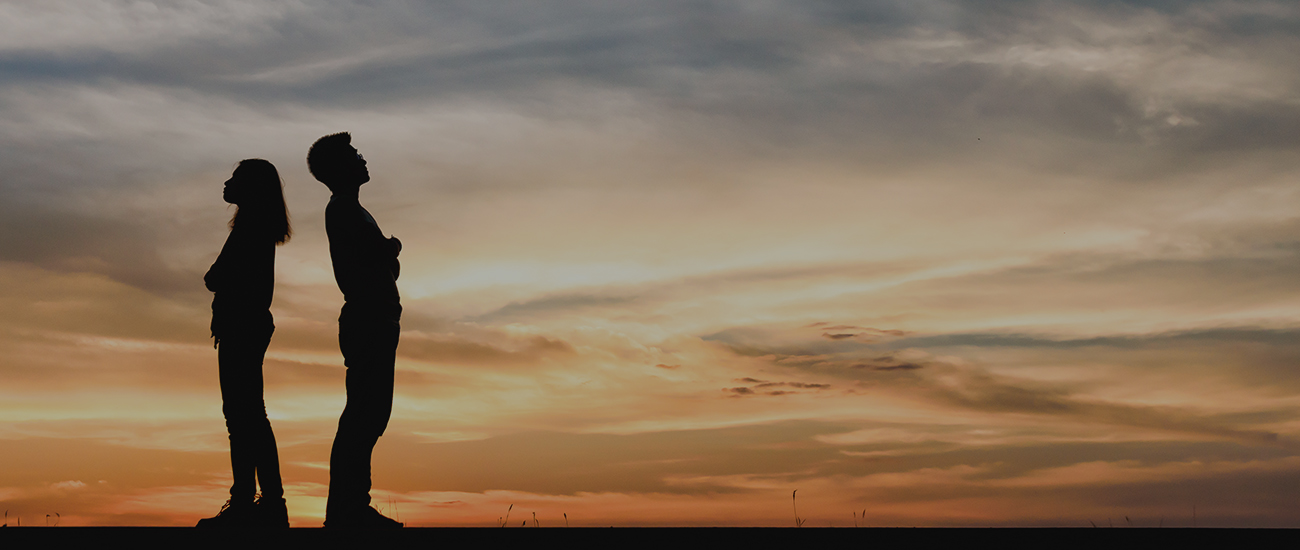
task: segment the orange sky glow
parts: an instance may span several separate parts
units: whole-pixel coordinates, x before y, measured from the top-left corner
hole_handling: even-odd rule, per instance
[[[330,442],[345,399],[336,324],[342,297],[333,279],[322,214],[330,193],[306,172],[306,148],[320,135],[349,130],[373,177],[360,196],[386,233],[402,238],[402,318],[393,419],[374,453],[374,505],[413,526],[499,526],[590,526],[793,526],[795,510],[808,526],[982,526],[1193,525],[1240,526],[1300,527],[1300,66],[1300,7],[1288,2],[720,2],[626,5],[557,0],[519,6],[490,3],[104,2],[0,3],[0,477],[0,506],[25,525],[189,525],[216,512],[229,493],[230,469],[204,273],[220,250],[233,209],[221,201],[222,184],[241,158],[267,158],[282,174],[295,235],[276,254],[275,332],[265,364],[267,409],[277,436],[292,525],[319,526],[324,516]]]

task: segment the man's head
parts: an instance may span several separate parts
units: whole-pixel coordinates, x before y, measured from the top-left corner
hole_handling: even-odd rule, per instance
[[[334,191],[350,187],[356,187],[370,180],[365,160],[350,143],[351,137],[349,133],[343,132],[325,136],[317,140],[310,148],[307,157],[308,169],[314,177]]]

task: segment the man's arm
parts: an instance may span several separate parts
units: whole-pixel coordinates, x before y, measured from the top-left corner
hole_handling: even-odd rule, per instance
[[[395,282],[398,268],[396,256],[401,247],[400,241],[384,237],[380,229],[368,212],[355,201],[332,201],[326,212],[326,226],[336,279],[347,299],[374,299],[389,300],[397,298]]]

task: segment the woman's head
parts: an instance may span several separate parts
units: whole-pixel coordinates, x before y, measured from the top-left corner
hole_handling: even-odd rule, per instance
[[[237,205],[237,210],[230,223],[231,227],[245,226],[258,232],[263,232],[277,243],[288,242],[291,232],[288,214],[283,195],[283,184],[275,167],[267,161],[260,159],[246,159],[239,163],[230,179],[225,182],[223,197],[227,202]]]

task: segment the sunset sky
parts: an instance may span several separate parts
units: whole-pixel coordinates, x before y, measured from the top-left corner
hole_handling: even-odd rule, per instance
[[[1289,1],[607,1],[10,1],[0,2],[0,503],[12,524],[111,525],[189,525],[220,510],[231,481],[204,275],[229,232],[221,186],[241,158],[267,158],[282,174],[295,234],[277,253],[274,335],[265,366],[267,408],[277,435],[293,526],[321,525],[331,440],[345,399],[336,323],[342,300],[332,274],[322,214],[330,192],[306,172],[305,151],[320,135],[349,130],[373,177],[360,196],[385,232],[402,239],[402,328],[393,419],[375,451],[374,505],[413,526],[495,526],[510,508],[511,524],[594,526],[794,526],[793,490],[806,526],[1126,525],[1199,525],[1300,527],[1300,3]]]

